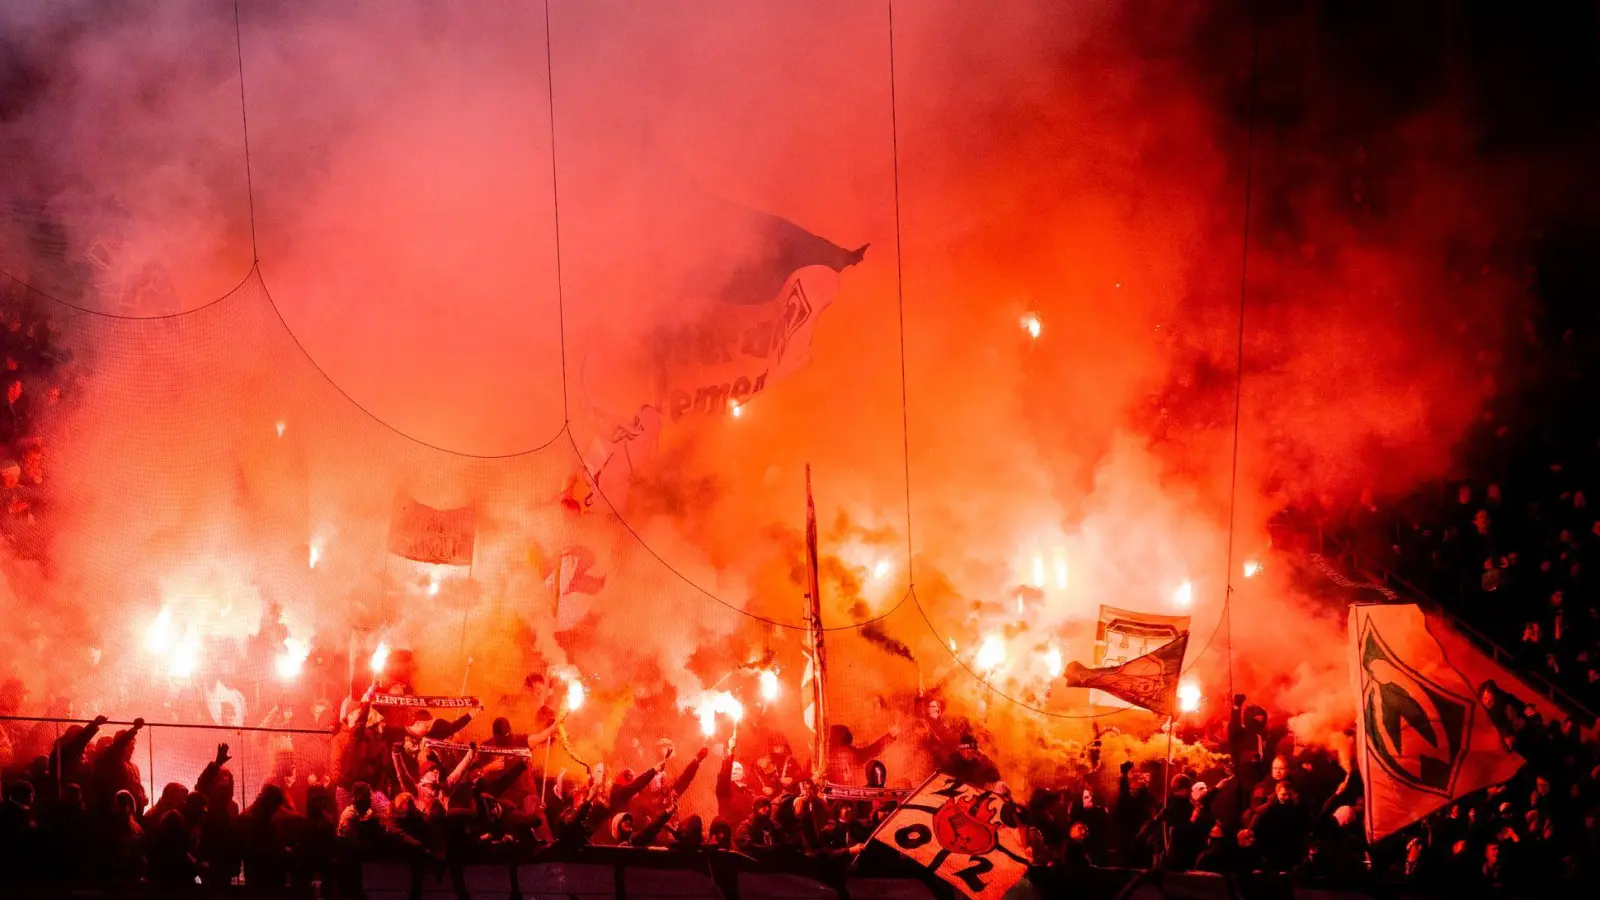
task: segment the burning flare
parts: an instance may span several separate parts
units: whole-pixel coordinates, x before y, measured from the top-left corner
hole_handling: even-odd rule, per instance
[[[1064,670],[1064,658],[1063,651],[1058,646],[1050,646],[1043,655],[1043,659],[1046,669],[1052,678],[1057,678],[1061,676]]]
[[[1187,608],[1191,606],[1193,599],[1193,588],[1191,582],[1186,580],[1179,585],[1174,592],[1172,599],[1173,605],[1179,608]]]
[[[1007,653],[1004,642],[998,634],[990,634],[984,637],[978,652],[976,661],[980,670],[991,673],[1006,663]]]
[[[274,666],[277,677],[284,681],[292,681],[299,677],[310,651],[309,642],[293,637],[286,637],[283,642],[284,650],[275,658]]]
[[[1243,576],[1247,579],[1252,577],[1260,571],[1262,565],[1256,560],[1250,559],[1243,562]]]
[[[759,676],[760,693],[764,702],[771,702],[779,697],[780,687],[777,674],[774,670],[763,670]]]
[[[1029,335],[1030,339],[1036,340],[1040,336],[1042,329],[1042,324],[1039,316],[1035,313],[1030,312],[1021,317],[1020,324],[1024,331]]]
[[[700,723],[702,733],[707,737],[714,736],[716,729],[716,718],[719,714],[728,718],[736,725],[742,720],[744,711],[741,703],[728,691],[706,692],[695,711]]]
[[[1202,699],[1200,687],[1193,680],[1185,680],[1180,683],[1177,692],[1180,712],[1191,713],[1197,711]]]
[[[575,671],[566,681],[566,692],[565,701],[568,711],[576,711],[583,706],[586,695],[584,685]]]
[[[375,678],[383,673],[389,655],[390,649],[385,640],[381,640],[371,655],[369,662],[370,669]]]

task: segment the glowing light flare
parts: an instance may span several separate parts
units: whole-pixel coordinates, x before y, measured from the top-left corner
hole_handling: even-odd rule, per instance
[[[1007,654],[1004,642],[998,634],[991,634],[984,637],[978,650],[976,662],[980,669],[987,672],[993,672],[1006,662]]]
[[[175,641],[171,612],[170,608],[163,608],[147,628],[144,637],[144,646],[147,652],[159,656],[165,656]]]
[[[729,408],[731,415],[735,418],[740,418],[743,414],[743,404],[735,400],[729,400]]]
[[[1055,571],[1057,588],[1064,591],[1068,585],[1068,566],[1066,560],[1058,557],[1055,561]]]
[[[695,713],[700,723],[702,734],[707,737],[715,735],[717,715],[725,716],[736,725],[742,720],[744,713],[742,704],[730,693],[726,691],[705,693]]]
[[[386,640],[381,640],[369,658],[369,668],[374,676],[381,675],[384,670],[390,651]]]
[[[1028,334],[1031,340],[1037,340],[1042,332],[1042,322],[1037,314],[1030,312],[1021,317],[1020,324],[1021,328]]]
[[[1248,579],[1254,577],[1262,568],[1261,564],[1256,559],[1249,559],[1244,561],[1242,569],[1244,578]]]
[[[308,567],[314,569],[317,565],[321,557],[322,552],[321,547],[318,543],[313,542],[309,545],[308,562]]]
[[[954,638],[948,638],[948,645],[951,652],[953,653],[957,652],[957,644]]]
[[[1032,577],[1031,582],[1032,586],[1039,589],[1043,589],[1046,583],[1045,566],[1043,557],[1039,555],[1034,555],[1032,562]]]
[[[283,420],[278,420],[275,424],[276,435],[281,438],[285,434],[286,428],[286,422]]]
[[[310,647],[308,642],[292,637],[286,637],[283,642],[283,649],[274,659],[274,667],[277,677],[283,681],[292,681],[298,678],[303,670],[304,664],[309,655]]]
[[[434,573],[430,578],[427,592],[429,596],[435,596],[440,592],[441,578],[438,573]]]
[[[1050,646],[1043,655],[1043,661],[1046,669],[1052,678],[1060,677],[1064,670],[1064,655],[1062,649],[1056,646]]]
[[[1193,588],[1192,583],[1186,580],[1179,585],[1175,590],[1172,597],[1172,601],[1173,605],[1179,608],[1187,608],[1191,606],[1193,601]]]
[[[574,677],[567,681],[565,699],[568,710],[575,711],[582,707],[586,698],[586,693],[583,683],[578,678]]]
[[[879,580],[886,579],[893,569],[891,561],[884,559],[875,563],[872,569],[872,577]]]
[[[166,658],[168,676],[173,679],[184,680],[191,678],[199,667],[200,641],[194,630],[187,630],[183,637],[171,650]]]
[[[1197,711],[1202,699],[1201,690],[1198,684],[1191,680],[1183,680],[1177,690],[1180,711],[1184,713],[1191,713]]]
[[[763,670],[759,676],[760,693],[763,701],[770,702],[778,698],[780,691],[780,686],[776,671],[770,670]]]

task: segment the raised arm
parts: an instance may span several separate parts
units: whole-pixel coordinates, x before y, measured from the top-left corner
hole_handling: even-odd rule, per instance
[[[687,763],[677,779],[672,784],[673,793],[680,796],[685,793],[687,789],[697,775],[698,769],[703,760],[708,756],[708,748],[702,747],[691,760]]]

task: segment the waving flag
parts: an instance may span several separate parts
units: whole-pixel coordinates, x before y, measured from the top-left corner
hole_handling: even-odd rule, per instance
[[[1173,616],[1135,611],[1101,605],[1093,657],[1096,670],[1113,668],[1150,654],[1188,632],[1190,625],[1189,616]],[[1130,701],[1096,688],[1091,690],[1090,700],[1093,705],[1126,706]]]
[[[444,510],[433,508],[402,496],[397,498],[390,528],[389,547],[391,553],[422,563],[463,566],[472,564],[476,527],[476,511],[471,506]]]
[[[606,289],[630,314],[601,321],[584,338],[579,361],[583,461],[606,497],[617,503],[632,469],[649,458],[660,430],[726,415],[809,363],[812,338],[819,318],[837,296],[840,272],[863,261],[867,248],[846,249],[784,218],[737,204],[703,189],[669,166],[646,166],[624,192],[635,198],[630,213],[617,223],[618,242],[628,247],[628,269],[649,271],[648,278],[617,278]]]
[[[1526,706],[1531,704],[1548,722],[1562,713],[1452,628],[1442,617],[1426,613],[1416,604],[1352,605],[1349,618],[1353,686],[1357,700],[1357,758],[1366,793],[1366,820],[1369,840],[1378,840],[1463,796],[1511,778],[1523,764],[1516,735]]]
[[[1000,900],[1022,879],[1030,865],[1018,827],[1020,823],[1013,805],[993,792],[973,787],[938,773],[926,781],[875,830],[869,839],[887,846],[918,863],[974,900]]]
[[[1069,663],[1063,676],[1068,686],[1096,689],[1116,698],[1164,716],[1174,715],[1178,710],[1176,694],[1189,635],[1185,631],[1175,639],[1146,654],[1117,665],[1090,669],[1074,661]]]
[[[807,628],[804,647],[806,666],[802,679],[802,687],[806,697],[806,705],[803,716],[806,725],[813,733],[813,760],[826,760],[825,747],[826,723],[824,686],[825,660],[821,614],[816,511],[811,491],[810,466],[806,465],[806,501],[807,505],[806,544],[807,607],[805,619]]]

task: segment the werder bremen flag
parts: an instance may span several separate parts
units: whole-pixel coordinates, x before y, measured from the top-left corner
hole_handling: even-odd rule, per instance
[[[403,496],[397,496],[389,534],[389,551],[395,554],[422,563],[464,566],[472,564],[476,524],[475,508],[469,506],[443,510],[430,507]]]
[[[1189,635],[1185,631],[1175,639],[1144,655],[1114,666],[1090,669],[1074,661],[1069,663],[1063,676],[1068,686],[1095,689],[1163,716],[1173,716],[1178,710],[1176,694]]]
[[[1523,764],[1512,739],[1526,704],[1532,704],[1548,722],[1562,713],[1454,630],[1444,618],[1427,613],[1415,604],[1352,605],[1349,617],[1352,681],[1357,700],[1357,759],[1366,793],[1366,821],[1369,840],[1377,841],[1467,794],[1510,779]]]
[[[874,831],[870,840],[882,843],[920,864],[974,900],[999,900],[1025,876],[1029,862],[1019,830],[1015,807],[994,792],[975,788],[940,773],[929,778]]]

